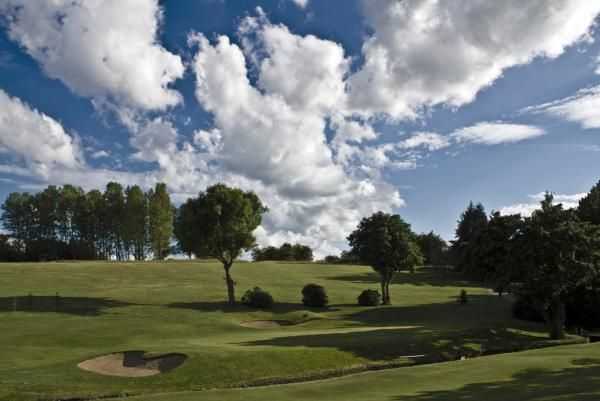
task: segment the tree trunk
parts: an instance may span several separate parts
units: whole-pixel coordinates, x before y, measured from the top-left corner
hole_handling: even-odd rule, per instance
[[[389,294],[389,281],[386,277],[382,276],[381,282],[382,296],[382,304],[385,305],[390,305],[391,303],[390,297]]]
[[[564,339],[565,337],[564,327],[565,319],[565,304],[559,299],[557,298],[552,300],[551,304],[548,310],[548,321],[550,338],[554,340]]]
[[[228,294],[228,301],[230,305],[234,305],[236,303],[235,294],[235,283],[232,278],[230,274],[230,269],[232,265],[231,263],[227,264],[224,264],[224,268],[226,277],[227,290]]]

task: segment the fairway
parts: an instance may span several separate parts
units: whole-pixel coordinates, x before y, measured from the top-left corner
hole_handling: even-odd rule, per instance
[[[161,393],[169,400],[185,399],[167,393],[193,391],[189,399],[207,399],[209,392],[198,397],[196,392],[212,389],[310,380],[387,367],[408,366],[557,344],[546,340],[545,326],[514,320],[511,316],[511,299],[493,295],[490,290],[464,280],[459,274],[439,269],[422,269],[414,273],[399,273],[391,289],[393,305],[369,308],[356,306],[356,298],[364,288],[378,288],[377,276],[366,266],[278,263],[237,263],[232,270],[239,298],[246,289],[258,286],[271,292],[277,303],[272,311],[256,311],[243,306],[228,307],[222,268],[217,262],[176,262],[123,263],[89,262],[25,264],[3,264],[0,270],[0,306],[2,358],[0,362],[0,399],[8,401],[128,396]],[[124,351],[144,351],[150,355],[181,354],[188,357],[181,366],[163,374],[134,378],[106,376],[78,369],[77,365],[87,359]],[[399,374],[394,391],[419,385],[412,376],[439,374],[445,363],[396,370],[373,376],[387,381]],[[308,309],[300,303],[302,286],[310,282],[321,284],[328,290],[330,304],[327,308]],[[503,363],[513,356],[502,356],[499,360],[503,380],[508,380],[518,367],[502,369]],[[475,369],[456,383],[476,377],[486,380],[485,369]],[[470,302],[461,306],[455,299],[462,288],[467,290]],[[248,326],[247,322],[272,320],[286,324]],[[485,359],[476,359],[456,366],[485,363]],[[430,378],[435,387],[445,382]],[[341,390],[332,388],[331,398]]]

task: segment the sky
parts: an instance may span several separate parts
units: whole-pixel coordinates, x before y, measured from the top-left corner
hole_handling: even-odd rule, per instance
[[[176,205],[219,182],[256,192],[270,209],[255,232],[259,245],[278,245],[287,241],[311,245],[319,256],[337,253],[346,247],[346,238],[362,218],[378,211],[400,214],[418,233],[433,230],[450,241],[459,215],[470,201],[482,202],[488,211],[530,214],[546,190],[555,193],[555,199],[570,208],[600,179],[600,35],[598,28],[600,2],[584,0],[480,0],[458,1],[420,0],[0,0],[0,200],[12,192],[35,192],[49,185],[75,184],[87,189],[102,188],[111,180],[147,188],[165,181]]]

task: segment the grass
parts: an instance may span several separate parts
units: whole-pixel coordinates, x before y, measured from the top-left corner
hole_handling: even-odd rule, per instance
[[[320,400],[337,401],[505,401],[509,400],[528,401],[597,401],[600,397],[600,344],[585,344],[485,357],[468,360],[443,363],[377,372],[371,372],[326,381],[249,389],[207,391],[200,393],[180,393],[128,398],[127,401],[261,401],[265,400],[294,401]]]
[[[211,262],[130,263],[74,262],[39,264],[4,264],[0,266],[0,348],[0,400],[26,401],[192,391],[304,380],[338,375],[367,369],[451,360],[464,355],[473,356],[552,345],[546,338],[544,326],[514,320],[510,315],[511,300],[492,295],[488,289],[466,281],[456,273],[424,269],[412,274],[400,274],[392,288],[392,306],[372,308],[356,306],[356,298],[364,288],[378,288],[377,277],[368,267],[354,266],[278,263],[237,263],[233,269],[239,297],[246,289],[258,286],[271,292],[277,303],[272,311],[255,311],[242,306],[230,307],[224,301],[226,295],[222,267]],[[155,353],[185,353],[189,358],[183,366],[164,375],[135,379],[106,377],[82,371],[75,366],[82,360],[103,354],[128,350],[142,350]],[[310,281],[326,286],[331,305],[324,309],[307,309],[300,303],[302,286]],[[255,319],[285,320],[300,324],[264,330],[241,327],[239,323]],[[455,299],[463,287],[469,293],[469,304],[459,305]],[[409,355],[426,355],[422,358],[408,358]],[[425,366],[401,370],[406,373]]]

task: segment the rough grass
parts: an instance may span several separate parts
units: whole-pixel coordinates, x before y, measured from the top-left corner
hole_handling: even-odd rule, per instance
[[[224,301],[226,296],[222,268],[215,262],[124,263],[74,262],[39,264],[4,264],[0,266],[0,348],[0,400],[12,401],[105,396],[190,391],[292,381],[331,376],[367,369],[431,362],[549,345],[542,326],[513,320],[510,314],[510,300],[490,294],[489,290],[465,281],[456,273],[425,270],[412,274],[400,274],[392,288],[393,306],[372,308],[356,306],[356,298],[364,288],[377,288],[377,277],[367,267],[334,265],[275,263],[237,263],[232,269],[239,296],[247,289],[257,286],[269,291],[275,298],[276,306],[272,311],[254,311],[243,306],[229,307]],[[159,376],[132,379],[100,376],[77,368],[79,362],[92,357],[127,350],[139,350],[154,353],[182,353],[189,357],[180,368]],[[324,309],[307,309],[300,303],[302,286],[310,281],[326,286],[331,305]],[[298,323],[269,329],[254,329],[240,326],[239,322],[269,319]],[[459,305],[455,298],[463,287],[469,292],[469,304]],[[426,355],[421,358],[407,358],[406,355]]]

